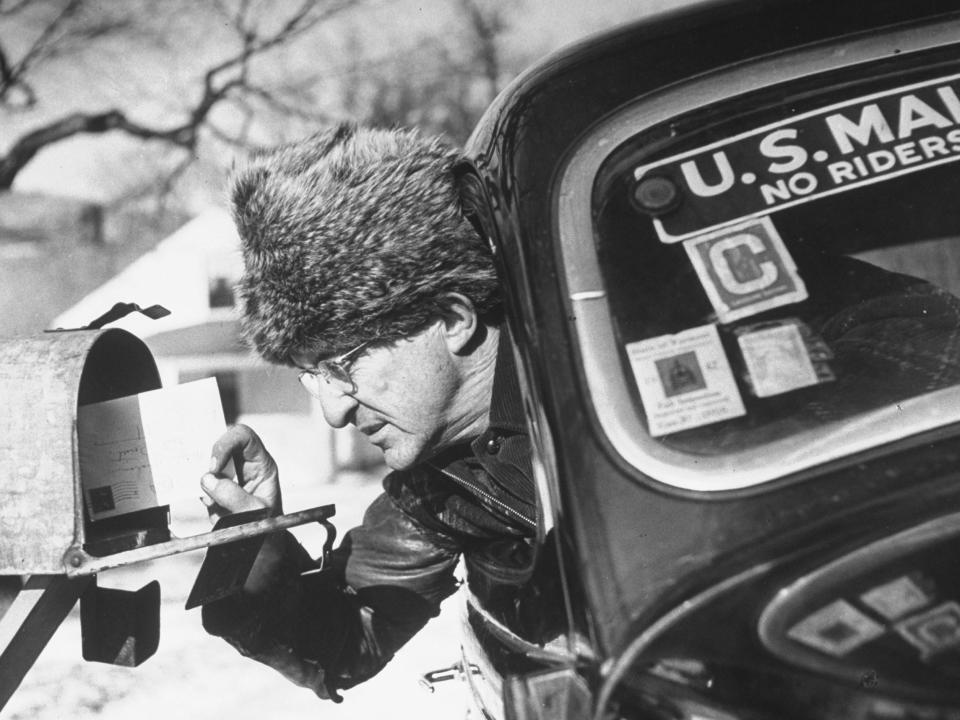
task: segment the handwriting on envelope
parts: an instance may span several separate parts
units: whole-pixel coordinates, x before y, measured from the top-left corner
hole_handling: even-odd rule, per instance
[[[78,421],[79,458],[81,481],[89,517],[95,520],[189,499],[196,503],[200,493],[199,478],[207,469],[213,443],[225,430],[225,422],[216,380],[209,378],[188,383],[79,407]]]

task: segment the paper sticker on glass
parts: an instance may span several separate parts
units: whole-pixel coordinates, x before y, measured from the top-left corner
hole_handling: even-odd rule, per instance
[[[908,576],[903,576],[873,588],[859,596],[861,601],[867,606],[881,615],[888,620],[896,620],[911,612],[921,609],[930,603],[931,599],[921,587]]]
[[[774,326],[739,335],[738,341],[756,397],[768,397],[819,383],[819,379],[798,327],[793,324],[779,324]]]
[[[746,414],[744,406],[715,325],[705,325],[672,335],[661,336],[628,344],[626,348],[643,404],[651,436],[658,436],[704,425]]]
[[[764,217],[726,228],[686,241],[684,246],[700,281],[721,323],[729,323],[767,310],[807,299],[808,293],[794,262],[769,217]]]
[[[897,632],[920,651],[921,658],[926,659],[940,652],[960,647],[960,605],[956,602],[946,602],[922,614],[912,616],[894,625]]]
[[[837,600],[805,618],[788,631],[789,637],[803,644],[836,657],[842,657],[870,641],[884,634],[884,627],[873,620],[844,600]]]

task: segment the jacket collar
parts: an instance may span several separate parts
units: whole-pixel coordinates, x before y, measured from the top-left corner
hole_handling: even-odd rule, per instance
[[[493,436],[527,435],[527,426],[513,352],[514,346],[506,327],[502,326],[500,331],[489,416],[488,428],[476,438],[447,448],[428,460],[428,464],[440,469],[447,467],[452,463],[468,456],[482,454],[483,447]]]
[[[514,343],[505,323],[500,329],[496,363],[489,416],[490,429],[497,429],[512,433],[526,433],[526,421],[514,353]]]

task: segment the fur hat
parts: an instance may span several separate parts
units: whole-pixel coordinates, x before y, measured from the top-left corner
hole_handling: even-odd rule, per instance
[[[414,333],[443,315],[443,294],[456,291],[470,298],[480,316],[495,311],[501,300],[490,248],[461,213],[453,167],[461,157],[455,151],[412,130],[375,130],[343,125],[252,158],[232,179],[232,209],[242,243],[245,270],[239,286],[245,337],[263,357],[272,362],[290,364],[293,352],[311,351],[324,354],[340,353],[371,339],[395,340]]]

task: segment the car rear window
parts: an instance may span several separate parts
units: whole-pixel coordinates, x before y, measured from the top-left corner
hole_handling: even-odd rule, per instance
[[[629,132],[630,119],[618,125],[623,140],[599,162],[590,190],[590,226],[599,282],[586,291],[579,269],[570,274],[574,314],[602,299],[611,333],[579,333],[599,417],[632,415],[633,422],[607,422],[623,445],[627,435],[659,479],[705,490],[742,487],[960,420],[960,127],[960,66],[932,57],[906,63],[890,61],[768,87],[694,109]],[[597,380],[601,368],[616,368],[617,380]],[[615,356],[616,363],[595,359],[603,351]],[[712,483],[704,468],[722,469]]]

